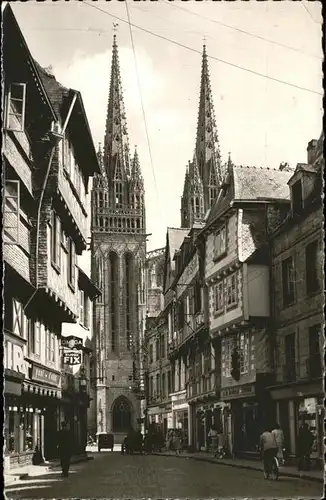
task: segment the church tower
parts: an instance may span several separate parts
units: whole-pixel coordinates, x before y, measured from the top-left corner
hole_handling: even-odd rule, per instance
[[[193,160],[189,164],[186,170],[183,194],[181,200],[181,227],[190,228],[194,223],[203,221],[206,213],[211,207],[216,198],[219,185],[221,184],[222,176],[221,159],[213,103],[213,98],[211,89],[206,48],[205,44],[203,50],[201,76],[199,108],[196,140]]]
[[[115,443],[119,443],[124,437],[131,424],[136,429],[141,419],[141,402],[143,390],[142,365],[142,344],[146,313],[144,272],[146,255],[146,236],[144,186],[137,149],[131,158],[128,138],[126,114],[124,106],[116,34],[113,39],[110,88],[107,108],[106,127],[103,148],[99,147],[98,155],[101,171],[94,179],[92,193],[92,278],[103,293],[96,301],[94,316],[96,382],[97,432],[112,432],[115,436]]]

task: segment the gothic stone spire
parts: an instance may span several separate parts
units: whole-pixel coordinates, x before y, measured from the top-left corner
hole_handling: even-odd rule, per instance
[[[111,75],[109,95],[107,110],[106,127],[104,142],[104,156],[103,161],[108,180],[111,185],[114,180],[127,181],[130,174],[130,158],[126,116],[123,99],[123,92],[120,71],[118,49],[116,37],[114,33],[113,41],[111,71]]]
[[[217,189],[221,182],[222,178],[220,152],[215,117],[208,65],[208,60],[206,50],[206,44],[203,48],[202,63],[199,108],[195,152],[199,168],[200,176],[203,184],[204,194],[204,205],[205,213],[210,208],[217,194]]]

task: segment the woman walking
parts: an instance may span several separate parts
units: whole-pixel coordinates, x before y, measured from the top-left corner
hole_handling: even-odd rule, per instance
[[[218,449],[218,433],[214,426],[212,426],[208,434],[209,439],[210,437],[211,445],[211,449],[213,458],[216,457]]]
[[[179,455],[180,453],[181,445],[181,441],[179,435],[175,432],[173,435],[173,440],[172,438],[173,443],[173,447],[176,453],[176,455]]]

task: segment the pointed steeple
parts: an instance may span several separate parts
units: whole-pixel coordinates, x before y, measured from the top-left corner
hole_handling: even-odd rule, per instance
[[[198,164],[200,174],[204,190],[204,204],[205,212],[209,209],[217,193],[217,189],[221,182],[222,178],[220,151],[214,110],[213,99],[210,82],[206,44],[203,48],[201,77],[199,106],[196,141],[195,152]]]
[[[194,221],[204,220],[206,213],[211,207],[217,195],[218,188],[221,184],[223,175],[213,102],[213,98],[211,89],[206,46],[204,44],[203,49],[201,73],[200,93],[198,117],[196,141],[193,161],[189,165],[189,169],[186,173],[184,188],[181,205],[181,215],[182,227],[190,227]]]
[[[127,181],[130,173],[130,158],[126,116],[123,99],[123,92],[120,72],[118,48],[115,33],[113,39],[110,86],[107,110],[105,138],[104,139],[104,154],[103,161],[109,183],[111,184],[114,180]]]
[[[135,146],[134,156],[133,157],[131,165],[131,176],[130,178],[132,186],[133,184],[133,189],[137,189],[142,191],[144,186],[143,176],[142,175],[138,155],[137,146]]]
[[[103,155],[101,143],[99,143],[98,146],[97,156],[101,172],[102,173],[96,174],[94,176],[93,183],[93,187],[96,188],[102,188],[107,186],[107,179],[105,170],[103,164]]]
[[[94,181],[92,201],[92,232],[123,234],[146,234],[144,187],[137,151],[131,163],[126,116],[123,100],[123,94],[119,63],[118,47],[115,33],[113,39],[110,86],[107,109],[106,126],[103,151],[99,148],[98,156],[101,167],[102,174]]]

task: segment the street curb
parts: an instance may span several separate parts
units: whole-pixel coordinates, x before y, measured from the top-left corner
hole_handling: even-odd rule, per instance
[[[77,464],[83,462],[89,461],[94,459],[94,457],[92,456],[84,456],[75,459],[70,462],[71,465]],[[55,463],[57,464],[50,464],[48,465],[48,469],[52,469],[60,467],[60,463]]]
[[[200,457],[184,455],[174,455],[162,453],[155,453],[154,451],[153,455],[164,456],[169,457],[186,458],[195,460],[199,461],[203,461],[211,463],[216,464],[224,465],[241,469],[260,471],[261,470],[254,466],[237,464],[230,462],[220,460],[216,461],[208,457]],[[280,476],[297,478],[298,479],[304,479],[312,481],[319,482],[323,483],[324,482],[323,478],[318,478],[304,474],[297,474],[289,472],[283,472],[281,469],[279,473]]]

